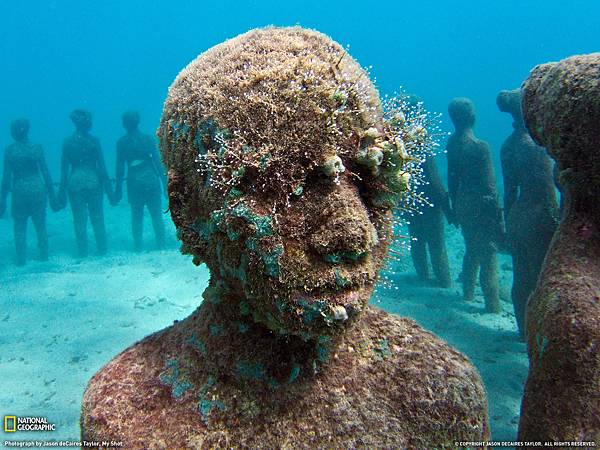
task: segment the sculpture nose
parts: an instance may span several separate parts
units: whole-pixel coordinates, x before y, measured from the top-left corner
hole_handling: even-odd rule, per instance
[[[356,187],[347,181],[342,180],[331,192],[325,195],[323,199],[325,206],[322,211],[321,219],[310,237],[310,242],[313,249],[322,256],[324,260],[330,263],[354,262],[364,258],[378,242],[377,232],[369,217],[368,212],[360,196]]]

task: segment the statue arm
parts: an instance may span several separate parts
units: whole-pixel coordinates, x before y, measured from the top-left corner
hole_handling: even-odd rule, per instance
[[[116,173],[116,184],[115,188],[114,199],[115,203],[117,203],[121,200],[122,196],[122,187],[125,176],[125,164],[126,160],[125,155],[125,151],[120,141],[117,145],[117,153],[115,175]]]
[[[428,158],[424,164],[424,169],[426,177],[429,182],[432,199],[433,204],[441,208],[449,222],[453,222],[452,213],[450,207],[449,196],[445,189],[441,180],[435,159],[435,157]]]
[[[447,150],[448,176],[448,190],[451,203],[453,208],[456,206],[456,197],[458,189],[460,176],[458,172],[458,165],[456,160],[457,156],[454,150],[451,145],[448,145]]]
[[[490,214],[490,220],[493,227],[492,232],[494,236],[494,241],[501,244],[504,244],[505,236],[505,231],[504,220],[497,193],[495,177],[490,148],[488,144],[482,141],[482,151],[481,153],[483,157],[482,164],[482,175],[483,177],[486,200],[488,204],[488,214]]]
[[[68,146],[69,145],[65,142],[63,146],[61,158],[61,179],[59,187],[58,197],[58,201],[61,207],[66,206],[67,198],[66,194],[68,179],[70,164]]]
[[[53,183],[45,158],[42,147],[40,145],[38,152],[38,164],[40,172],[44,181],[50,202],[51,207],[54,209],[57,207]]]
[[[487,195],[495,195],[497,198],[496,181],[495,174],[493,166],[491,154],[491,150],[488,144],[484,142],[481,142],[481,152],[480,150],[481,158],[481,169],[483,185]]]
[[[6,208],[6,203],[8,194],[10,190],[12,179],[12,173],[11,166],[8,155],[8,151],[6,151],[4,157],[3,173],[0,191],[0,216],[3,215]]]
[[[504,186],[504,212],[506,216],[517,199],[518,193],[518,182],[516,162],[511,152],[511,148],[505,145],[501,150],[501,162]]]
[[[95,141],[96,155],[97,161],[96,159],[97,168],[100,180],[104,190],[108,197],[111,202],[114,202],[114,195],[111,183],[108,174],[105,163],[103,154],[100,143],[96,138]]]

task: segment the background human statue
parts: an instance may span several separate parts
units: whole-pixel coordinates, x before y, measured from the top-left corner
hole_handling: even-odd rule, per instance
[[[540,270],[549,245],[558,223],[558,208],[553,177],[553,164],[545,149],[535,144],[525,127],[521,110],[521,90],[517,89],[510,91],[502,91],[498,94],[497,103],[500,111],[509,113],[513,118],[514,131],[505,141],[501,149],[501,158],[504,183],[504,212],[507,234],[507,242],[513,261],[513,276],[512,297],[519,334],[525,340],[525,328],[524,319],[527,301],[537,282]]]
[[[95,237],[98,253],[105,254],[107,248],[104,218],[103,201],[104,192],[112,198],[112,190],[99,140],[90,133],[92,125],[92,117],[88,111],[77,109],[69,115],[76,129],[73,135],[65,139],[63,144],[61,162],[61,180],[58,198],[62,208],[67,204],[67,196],[72,210],[78,253],[81,258],[88,255],[87,232],[87,221],[89,216]]]
[[[518,440],[558,441],[600,441],[600,354],[597,346],[600,341],[600,217],[598,202],[600,194],[600,53],[570,57],[557,63],[545,64],[535,67],[523,85],[523,110],[526,126],[535,141],[546,148],[557,163],[564,202],[560,223],[550,245],[537,286],[529,300],[526,313],[527,343],[530,362],[521,410]]]
[[[138,127],[140,119],[138,111],[128,111],[123,114],[122,121],[127,133],[118,140],[117,145],[115,198],[113,204],[118,203],[122,197],[123,180],[127,177],[127,195],[131,209],[132,231],[135,252],[142,250],[143,223],[144,207],[147,207],[151,217],[156,239],[157,248],[163,248],[165,236],[161,205],[162,187],[162,175],[163,171],[154,138],[139,131]]]
[[[441,180],[434,156],[430,156],[423,162],[423,182],[422,191],[429,200],[430,204],[423,204],[415,214],[409,218],[409,232],[411,237],[415,239],[411,241],[411,255],[418,278],[425,283],[430,281],[427,253],[429,255],[437,286],[448,289],[451,285],[451,278],[445,240],[444,221],[444,216],[452,223],[454,219],[450,206],[448,194]]]
[[[443,288],[451,287],[451,278],[445,240],[444,215],[449,222],[453,222],[453,216],[450,208],[449,197],[440,177],[434,155],[429,155],[421,165],[422,169],[420,190],[428,202],[419,205],[418,209],[405,217],[408,222],[409,233],[411,237],[411,255],[418,279],[424,283],[431,283],[429,267],[428,254],[430,258],[436,285]],[[406,100],[407,106],[414,109],[416,113],[423,108],[421,99],[414,95],[409,95]]]
[[[455,127],[455,131],[448,140],[447,147],[448,169],[448,186],[452,207],[463,236],[465,244],[462,272],[463,296],[465,300],[473,300],[478,270],[486,311],[496,313],[500,311],[498,284],[498,272],[496,255],[497,245],[503,238],[504,229],[501,209],[498,202],[495,177],[489,145],[485,142],[475,137],[473,129],[475,122],[475,109],[473,104],[468,98],[456,98],[451,101],[448,109],[450,117]]]
[[[5,213],[8,193],[12,193],[11,210],[14,223],[14,237],[16,252],[16,265],[24,265],[26,261],[26,253],[27,245],[26,236],[28,219],[31,218],[37,234],[39,256],[42,261],[48,260],[48,239],[46,227],[46,208],[49,197],[52,208],[57,207],[52,182],[41,145],[30,142],[28,136],[30,124],[28,119],[17,119],[11,123],[10,131],[14,142],[5,149],[2,181],[0,191],[0,217]]]
[[[391,240],[392,210],[407,187],[404,163],[413,148],[428,144],[426,130],[396,116],[384,119],[378,95],[367,75],[340,45],[320,33],[296,27],[255,29],[200,54],[177,78],[169,90],[159,130],[163,159],[168,169],[169,207],[185,252],[207,265],[212,275],[201,306],[191,316],[125,350],[93,377],[86,391],[82,411],[82,435],[89,439],[114,438],[125,442],[129,448],[154,448],[166,441],[171,448],[325,448],[433,448],[453,445],[456,440],[485,440],[489,434],[485,393],[477,372],[465,357],[412,322],[367,306]]]

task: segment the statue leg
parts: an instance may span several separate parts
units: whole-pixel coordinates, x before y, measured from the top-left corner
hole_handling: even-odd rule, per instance
[[[131,220],[132,232],[134,244],[134,251],[139,253],[142,249],[143,243],[143,219],[144,205],[141,201],[137,200],[130,203],[131,211]]]
[[[88,253],[87,238],[87,213],[85,193],[76,192],[78,193],[69,193],[69,200],[71,207],[73,217],[74,227],[79,257],[87,257]]]
[[[44,261],[48,261],[48,239],[46,225],[46,207],[41,208],[32,215],[32,220],[36,231],[38,243],[39,254],[40,260]]]
[[[439,286],[443,288],[449,288],[451,285],[451,281],[449,265],[446,247],[444,237],[444,226],[441,220],[438,222],[432,222],[430,228],[430,234],[428,242],[429,250],[433,271],[437,279]]]
[[[97,248],[99,255],[104,255],[107,250],[106,232],[105,228],[103,208],[103,192],[99,190],[92,193],[89,198],[88,203],[90,218],[96,241]]]
[[[524,318],[527,299],[531,291],[527,281],[527,262],[522,253],[522,248],[516,247],[513,251],[513,283],[511,293],[517,327],[522,340],[524,339],[525,331],[524,326],[525,328]]]
[[[148,208],[152,221],[156,241],[156,245],[158,249],[164,248],[165,242],[165,231],[164,226],[163,215],[161,207],[161,193],[153,197],[148,203]]]
[[[497,313],[501,312],[501,309],[499,297],[498,270],[496,252],[494,247],[491,242],[481,246],[481,261],[480,282],[485,301],[485,306],[486,312],[493,313]]]
[[[16,253],[16,263],[19,267],[25,265],[26,259],[26,239],[27,225],[28,215],[15,215],[13,212],[14,228],[14,237]]]
[[[462,273],[463,297],[465,301],[473,301],[475,288],[479,266],[479,259],[475,245],[473,233],[467,227],[463,226],[462,228],[465,246],[465,254],[463,258]]]

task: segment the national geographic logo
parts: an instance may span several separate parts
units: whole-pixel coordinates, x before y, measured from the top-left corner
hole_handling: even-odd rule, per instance
[[[55,431],[56,427],[54,423],[49,423],[45,417],[19,417],[6,415],[8,416],[4,416],[4,432],[9,433],[19,431]]]

